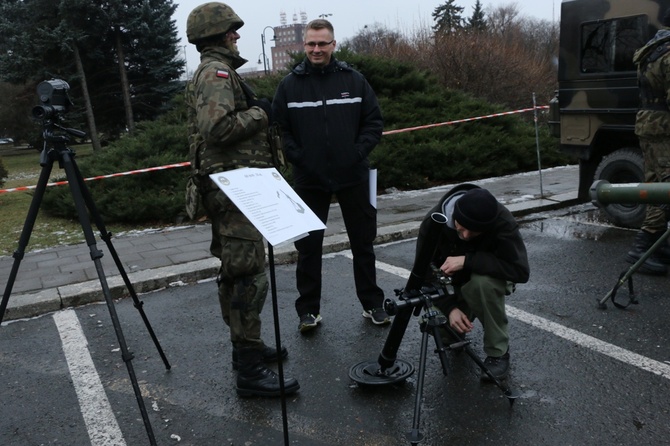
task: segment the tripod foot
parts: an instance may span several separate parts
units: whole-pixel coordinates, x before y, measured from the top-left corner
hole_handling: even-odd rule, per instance
[[[411,431],[406,434],[406,438],[410,441],[411,445],[418,445],[419,442],[421,442],[424,436],[420,433],[418,429],[412,429]]]
[[[504,391],[504,394],[508,399],[510,406],[514,406],[513,405],[516,399],[518,399],[521,395],[521,393],[515,390],[509,389],[508,387],[508,389]]]
[[[404,381],[414,373],[414,366],[410,363],[400,359],[396,359],[392,367],[382,370],[377,361],[364,361],[352,366],[349,371],[349,377],[353,380],[362,385],[389,385]]]

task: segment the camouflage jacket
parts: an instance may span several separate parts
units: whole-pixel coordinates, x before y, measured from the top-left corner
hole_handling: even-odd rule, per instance
[[[235,70],[245,63],[245,59],[225,48],[205,48],[201,55],[201,63],[186,87],[186,101],[188,112],[188,124],[190,161],[194,174],[203,175],[244,167],[269,167],[273,166],[271,153],[267,138],[268,121],[265,113],[258,107],[249,107],[245,93],[242,87],[242,80]]]
[[[633,60],[638,67],[638,82],[640,90],[640,97],[641,107],[637,114],[636,119],[635,133],[639,136],[670,136],[670,110],[668,106],[670,99],[670,29],[661,29],[646,45],[635,52]]]

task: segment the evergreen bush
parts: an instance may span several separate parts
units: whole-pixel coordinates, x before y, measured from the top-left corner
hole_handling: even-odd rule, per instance
[[[190,173],[190,168],[186,167],[153,171],[125,176],[115,177],[86,182],[96,207],[105,222],[138,223],[174,223],[179,217],[184,215],[184,194],[186,181]],[[174,102],[175,109],[155,121],[146,121],[138,123],[135,135],[123,137],[100,152],[88,157],[77,163],[84,178],[92,177],[184,162],[188,160],[188,149],[185,108],[181,94]],[[75,219],[76,213],[68,187],[48,188],[43,201],[43,209],[51,215]]]
[[[518,114],[501,116],[383,136],[380,144],[370,155],[371,165],[378,169],[378,189],[382,191],[389,188],[409,190],[521,172],[537,168],[537,146],[532,116]],[[346,59],[364,74],[378,94],[386,131],[454,121],[501,113],[509,110],[462,92],[442,87],[432,74],[418,70],[411,65],[391,60],[350,54]],[[559,151],[556,140],[550,136],[547,126],[540,124],[539,134],[542,166],[549,167],[567,163],[569,159]]]
[[[394,134],[386,134],[370,156],[371,166],[378,169],[378,190],[394,189],[411,190],[533,170],[538,166],[535,130],[531,113],[503,116]],[[432,74],[411,64],[389,59],[351,53],[345,47],[336,53],[337,58],[348,62],[364,74],[377,94],[382,111],[386,131],[483,116],[508,111],[509,109],[440,85]],[[147,223],[172,223],[184,215],[184,188],[190,169],[185,167],[87,182],[94,200],[105,222]],[[84,178],[188,161],[186,111],[182,94],[174,100],[171,111],[155,121],[139,123],[135,135],[121,138],[102,151],[82,160],[79,166]],[[43,209],[53,215],[74,218],[76,214],[67,187],[47,188]],[[539,136],[542,168],[565,164],[572,161],[559,151],[557,142],[550,134],[542,116]],[[259,97],[272,98],[277,85],[286,73],[280,73],[248,81]],[[290,169],[283,174],[290,184],[292,176]]]

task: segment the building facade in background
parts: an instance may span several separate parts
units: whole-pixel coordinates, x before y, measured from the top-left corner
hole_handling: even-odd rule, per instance
[[[270,26],[266,27],[261,37],[263,46],[263,52],[259,55],[257,67],[251,67],[237,71],[243,78],[252,78],[274,73],[282,69],[289,68],[292,64],[293,60],[290,54],[304,53],[303,42],[303,37],[305,28],[308,21],[306,12],[300,12],[300,18],[298,18],[298,14],[294,13],[292,19],[292,23],[288,24],[286,13],[282,11],[280,14],[280,26]],[[265,36],[265,30],[272,29],[273,35]],[[267,57],[265,61],[262,60],[263,56]],[[265,45],[271,45],[275,45],[270,47]]]
[[[292,63],[291,54],[300,53],[304,52],[303,43],[303,35],[305,27],[307,23],[307,16],[305,12],[301,12],[299,20],[297,14],[293,13],[293,20],[291,24],[287,23],[286,13],[282,11],[280,14],[280,21],[281,25],[273,28],[274,32],[274,45],[271,49],[271,53],[272,63],[268,71],[273,72],[285,68]]]

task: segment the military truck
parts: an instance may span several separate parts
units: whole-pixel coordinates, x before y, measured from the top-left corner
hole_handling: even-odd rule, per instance
[[[644,181],[643,158],[634,131],[635,117],[639,103],[636,69],[632,61],[634,52],[645,44],[659,29],[661,20],[670,4],[670,0],[563,0],[561,6],[559,56],[558,65],[558,88],[556,96],[550,103],[549,123],[552,134],[560,139],[561,150],[579,157],[579,198],[585,201],[589,200],[589,189],[595,180],[602,179],[614,183],[635,183]],[[616,225],[627,227],[639,227],[643,219],[646,204],[609,204],[604,209],[609,219]]]

